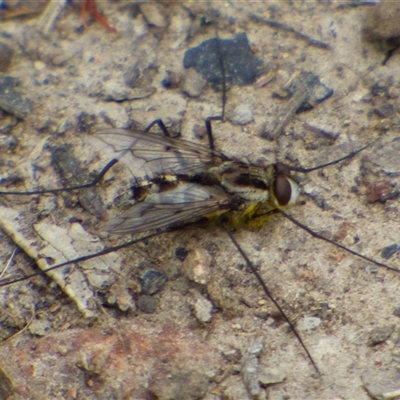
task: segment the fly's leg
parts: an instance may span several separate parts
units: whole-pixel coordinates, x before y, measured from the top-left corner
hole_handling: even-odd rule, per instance
[[[214,121],[222,121],[224,120],[226,101],[227,96],[226,95],[227,89],[225,69],[223,57],[222,58],[221,45],[219,39],[218,33],[217,29],[215,30],[216,36],[216,42],[215,40],[216,48],[216,52],[219,56],[218,58],[220,66],[222,78],[222,83],[221,81],[222,88],[221,93],[222,107],[221,116],[216,116],[208,117],[205,122],[206,128],[209,144],[210,149],[213,150],[215,149],[214,141],[212,133],[212,129],[211,122]]]
[[[214,141],[212,131],[211,121],[221,121],[223,120],[223,116],[221,115],[222,116],[218,116],[208,117],[205,121],[206,128],[209,144],[210,149],[213,150],[215,149]]]
[[[149,132],[152,127],[156,125],[158,125],[161,130],[165,136],[170,137],[171,137],[165,125],[161,119],[157,119],[153,121],[145,128],[145,132]]]
[[[80,185],[69,187],[60,188],[43,190],[31,191],[22,192],[14,191],[0,191],[0,195],[39,195],[49,193],[54,193],[65,192],[88,188],[96,186],[101,179],[102,179],[112,166],[118,162],[118,159],[113,159],[106,165],[96,177],[93,181]]]
[[[225,224],[222,224],[222,226],[225,231],[234,245],[241,255],[245,261],[247,265],[255,276],[262,287],[265,294],[272,302],[277,308],[290,327],[307,356],[313,366],[318,374],[321,375],[316,363],[311,355],[298,331],[296,329],[294,325],[289,318],[272,294],[266,285],[264,281],[254,265],[236,240],[233,234]]]
[[[222,121],[223,119],[223,115],[219,116],[216,116],[208,117],[205,121],[207,135],[210,149],[213,150],[215,149],[214,141],[212,131],[212,127],[211,125],[212,121]],[[157,119],[153,121],[145,128],[145,132],[149,132],[152,127],[156,125],[158,125],[161,130],[165,136],[170,137],[172,137],[171,136],[162,120],[161,119]]]
[[[96,186],[101,180],[113,165],[115,165],[118,161],[118,159],[112,159],[101,171],[95,178],[93,181],[80,185],[69,187],[60,188],[44,190],[30,191],[26,192],[8,191],[0,191],[0,195],[37,195],[49,193],[54,193],[65,192],[88,188]],[[165,136],[170,137],[170,135],[165,125],[161,119],[155,119],[145,130],[147,133],[154,125],[158,125]]]

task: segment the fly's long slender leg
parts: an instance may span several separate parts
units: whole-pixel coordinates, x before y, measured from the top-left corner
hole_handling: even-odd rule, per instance
[[[96,186],[99,182],[109,170],[110,168],[118,162],[118,159],[113,159],[106,165],[93,181],[89,182],[85,184],[69,187],[60,188],[43,190],[31,191],[24,192],[12,191],[0,191],[0,195],[37,195],[51,193],[55,193],[71,191],[88,188]]]
[[[78,263],[117,251],[121,249],[159,235],[179,229],[181,228],[171,228],[160,232],[156,232],[113,247],[106,248],[99,252],[90,254],[55,265],[47,269],[20,278],[9,280],[10,279],[0,281],[0,287],[6,286],[29,279],[36,276],[43,275],[47,272],[53,270],[72,264]],[[293,331],[295,335],[301,344],[314,367],[319,372],[311,356],[305,346],[300,336],[287,316],[271,294],[265,283],[255,267],[239,245],[229,229],[224,224],[223,227],[238,250],[248,266],[254,274],[261,285],[264,291],[281,313]],[[287,218],[299,227],[314,237],[318,238],[332,244],[337,246],[353,255],[379,266],[395,272],[400,273],[400,271],[386,264],[377,261],[354,251],[336,242],[326,238],[320,235],[282,211],[279,211]]]
[[[213,150],[215,149],[214,141],[212,131],[211,121],[219,121],[223,120],[223,116],[215,116],[211,117],[208,117],[205,122],[206,128],[209,144],[210,149]]]
[[[223,120],[223,114],[220,116],[214,116],[206,118],[205,122],[207,135],[208,137],[209,145],[210,149],[214,150],[215,148],[212,130],[211,122],[214,121],[219,121]],[[172,137],[171,136],[162,120],[161,119],[157,119],[153,121],[146,127],[145,132],[149,132],[152,127],[156,125],[158,125],[161,130],[165,136],[170,137]]]
[[[160,232],[155,232],[151,234],[138,238],[132,240],[116,246],[106,248],[99,252],[90,254],[52,266],[52,267],[15,279],[8,279],[0,280],[0,287],[7,286],[16,283],[27,280],[36,276],[43,275],[50,271],[69,265],[85,261],[101,256],[114,252],[140,242],[145,241],[151,238],[159,235],[164,233],[173,231],[175,229],[167,229]]]
[[[222,51],[217,28],[215,29],[216,39],[216,44],[217,52],[221,70],[222,80],[222,107],[221,118],[223,119],[225,114],[226,96],[227,89],[225,68],[224,59],[222,55]]]
[[[101,171],[96,177],[93,181],[80,185],[69,187],[42,190],[30,191],[26,192],[10,191],[0,191],[0,195],[36,195],[52,193],[66,192],[71,191],[88,188],[96,186],[110,169],[113,166],[118,162],[118,159],[112,159]],[[147,133],[154,125],[158,125],[165,136],[170,137],[170,135],[165,125],[161,119],[157,119],[152,122],[149,125],[145,130]]]
[[[329,162],[324,164],[319,165],[314,167],[308,168],[299,167],[291,166],[284,164],[290,171],[293,171],[301,173],[307,173],[320,169],[336,164],[347,159],[349,159],[353,157],[364,150],[372,145],[375,141],[357,150],[355,150],[344,156],[338,159]]]
[[[337,242],[327,238],[319,234],[281,210],[275,210],[272,212],[278,212],[282,214],[293,223],[297,226],[305,231],[314,237],[327,242],[340,248],[353,255],[363,259],[376,265],[395,272],[400,274],[400,270],[399,270],[388,265],[377,261],[352,250],[345,246],[344,246]],[[99,256],[104,255],[122,248],[145,240],[163,233],[171,231],[175,229],[169,229],[164,232],[156,232],[141,238],[135,239],[134,240],[115,247],[111,247],[103,250],[100,252],[92,254],[65,262],[65,263],[54,266],[46,270],[47,271],[55,269],[66,265],[83,261]],[[30,278],[30,277],[42,274],[45,270],[33,275],[17,280],[19,281]],[[13,282],[1,283],[0,286],[6,286],[4,285],[13,283],[17,281],[11,281]],[[224,230],[227,230],[226,226]]]
[[[151,128],[155,125],[158,125],[165,136],[170,137],[171,137],[164,123],[161,119],[157,119],[153,121],[145,128],[145,132],[149,132]]]
[[[247,265],[255,276],[262,287],[264,292],[267,296],[273,303],[279,311],[288,324],[291,329],[295,335],[298,341],[307,355],[308,358],[318,374],[318,375],[322,375],[321,374],[316,364],[298,332],[293,324],[283,310],[279,304],[272,295],[261,276],[258,272],[254,265],[240,246],[236,240],[234,236],[227,226],[223,224],[223,228],[228,235],[230,239],[245,261]]]
[[[213,138],[211,122],[214,121],[223,121],[225,116],[226,96],[226,89],[227,91],[226,83],[226,79],[224,61],[222,55],[220,43],[217,29],[215,29],[216,37],[216,51],[218,55],[218,59],[220,64],[222,79],[222,110],[220,116],[214,116],[206,118],[205,122],[206,128],[209,144],[210,149],[213,150],[215,149],[214,140]]]

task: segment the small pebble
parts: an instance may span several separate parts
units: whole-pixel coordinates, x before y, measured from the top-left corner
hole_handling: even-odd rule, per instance
[[[34,68],[39,71],[44,69],[46,66],[46,64],[42,61],[40,60],[36,60],[34,63]]]
[[[253,113],[250,106],[246,104],[241,104],[236,107],[233,111],[232,115],[230,119],[231,122],[236,125],[244,125],[249,123],[253,121],[254,120],[253,115]]]
[[[28,327],[29,332],[34,335],[40,336],[44,336],[45,335],[47,330],[51,327],[51,323],[48,320],[44,319],[42,320],[34,319]]]
[[[368,343],[370,346],[374,346],[384,342],[390,337],[393,332],[394,328],[393,326],[380,326],[382,327],[377,327],[372,330],[369,335]]]
[[[380,5],[377,4],[368,11],[365,17],[363,31],[366,38],[370,40],[385,40],[399,38],[400,36],[400,27],[398,23],[400,16],[400,8],[397,1],[382,1]]]
[[[199,399],[203,399],[209,388],[209,377],[204,372],[193,369],[181,370],[183,371],[171,370],[167,365],[163,368],[155,367],[151,375],[149,386],[151,389],[151,396],[145,398],[168,399],[186,399],[190,400]]]
[[[247,37],[245,33],[239,33],[232,39],[218,39],[218,44],[216,38],[206,40],[195,47],[188,49],[185,53],[183,63],[185,68],[193,68],[214,86],[223,83],[223,82],[237,84],[241,86],[251,84],[256,78],[259,68],[262,64],[261,60],[257,59],[252,51]],[[219,60],[222,53],[224,60],[225,77],[223,76]]]
[[[386,247],[382,249],[381,253],[381,257],[387,260],[388,259],[389,259],[400,250],[400,246],[397,244],[393,244],[391,245]]]
[[[212,257],[208,251],[202,248],[197,248],[189,253],[185,260],[184,259],[183,268],[187,277],[191,280],[197,283],[202,284],[206,284],[210,281],[211,275],[211,269]]]
[[[18,86],[17,80],[10,76],[2,76],[0,79],[0,108],[18,118],[22,119],[31,113],[33,105],[29,98],[24,94],[14,89]]]
[[[157,308],[158,304],[158,300],[157,299],[147,295],[144,295],[139,298],[138,303],[138,307],[140,311],[147,314],[151,314],[155,312]]]
[[[400,317],[400,307],[396,307],[393,312],[393,315],[397,317]]]
[[[14,55],[14,50],[7,44],[3,42],[0,42],[0,73],[6,73],[11,63],[13,55]]]
[[[168,280],[166,276],[163,272],[156,270],[148,269],[150,270],[146,270],[140,278],[141,289],[141,293],[148,295],[152,295],[158,293],[163,287]]]
[[[260,383],[264,386],[270,385],[283,382],[286,378],[286,374],[278,369],[273,368],[265,369],[267,368],[262,368],[259,374],[259,379]]]
[[[179,260],[183,262],[186,258],[188,254],[188,251],[183,247],[177,247],[175,250],[175,257]]]
[[[193,289],[193,290],[189,291],[192,293],[193,297],[193,306],[196,318],[201,322],[207,322],[211,321],[212,317],[212,311],[213,307],[211,302],[205,298],[197,291]]]
[[[235,348],[231,348],[225,351],[222,351],[222,354],[224,358],[225,359],[229,362],[233,363],[237,363],[240,361],[241,357],[241,353],[239,349]]]
[[[198,73],[194,70],[190,68],[185,75],[182,89],[185,94],[192,98],[196,98],[199,97],[203,90],[206,84],[206,80]]]
[[[154,26],[158,28],[165,28],[167,25],[167,15],[166,10],[162,4],[155,3],[151,2],[144,2],[139,5],[141,11],[145,17],[149,25]]]
[[[136,306],[134,301],[130,295],[126,292],[120,294],[117,298],[118,308],[123,312],[131,311],[135,311],[136,310]]]
[[[263,348],[263,336],[255,336],[251,341],[243,356],[241,363],[241,368],[242,378],[248,392],[253,396],[259,395],[261,389],[259,383],[258,371],[259,367],[258,356]]]
[[[305,317],[299,322],[298,329],[306,332],[310,332],[316,329],[321,323],[322,322],[320,318],[314,317]]]

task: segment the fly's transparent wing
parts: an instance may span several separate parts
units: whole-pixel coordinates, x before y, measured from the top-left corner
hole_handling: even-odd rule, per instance
[[[162,193],[152,194],[148,196],[141,202],[136,204],[130,209],[109,222],[105,225],[104,230],[114,234],[121,234],[136,233],[160,229],[169,227],[177,223],[188,222],[202,216],[222,210],[230,208],[231,202],[230,196],[225,193],[221,188],[214,186],[210,187],[193,184],[183,183],[176,188]]]
[[[205,146],[156,134],[135,130],[113,129],[104,129],[89,137],[89,143],[112,159],[122,160],[130,170],[135,177],[150,179],[160,174],[169,174],[173,175],[182,174],[195,174],[201,172],[206,168],[214,163],[221,163],[223,156],[219,153],[210,149]]]

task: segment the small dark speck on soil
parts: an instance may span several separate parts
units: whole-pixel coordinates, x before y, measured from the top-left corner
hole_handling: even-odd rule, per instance
[[[142,294],[151,295],[155,294],[160,291],[168,280],[166,276],[163,272],[149,269],[145,271],[143,275],[140,277],[141,289]]]
[[[158,300],[148,295],[144,295],[139,298],[138,303],[139,310],[143,312],[143,313],[150,314],[154,313],[156,311],[158,304]]]
[[[387,260],[388,259],[389,259],[400,250],[400,246],[397,244],[393,244],[391,245],[386,247],[382,249],[381,253],[381,257]]]
[[[175,255],[179,260],[183,262],[187,256],[188,255],[188,251],[183,247],[177,247],[175,250]]]

